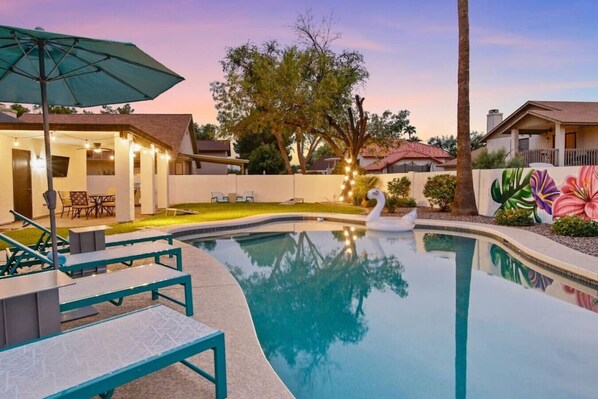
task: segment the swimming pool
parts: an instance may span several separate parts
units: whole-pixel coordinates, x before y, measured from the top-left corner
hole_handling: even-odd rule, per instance
[[[332,224],[298,224],[261,226],[258,232],[218,238],[188,240],[192,244],[209,252],[229,269],[242,287],[248,302],[261,346],[274,369],[297,398],[594,398],[598,389],[597,372],[598,293],[594,289],[543,271],[492,240],[428,230],[391,235],[367,232],[357,227]]]

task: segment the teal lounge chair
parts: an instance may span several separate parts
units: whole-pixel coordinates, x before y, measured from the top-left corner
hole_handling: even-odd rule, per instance
[[[166,255],[176,257],[176,269],[182,272],[182,249],[165,243],[153,242],[142,242],[132,246],[110,247],[104,250],[75,254],[69,254],[63,253],[59,254],[59,270],[69,273],[81,271],[93,271],[111,264],[124,263],[129,266],[136,260],[154,258],[155,263],[161,264],[160,257]],[[12,247],[7,250],[7,258],[5,264],[0,266],[0,275],[12,275],[18,272],[20,268],[36,265],[46,268],[52,266],[52,261],[46,255],[27,246],[1,233],[0,238]]]
[[[165,240],[172,245],[173,241],[172,234],[156,230],[147,229],[145,230],[140,230],[128,233],[109,235],[105,236],[105,243],[107,247],[134,244],[142,242]],[[24,227],[31,226],[39,230],[41,234],[36,243],[30,246],[33,249],[42,252],[47,251],[51,245],[51,231],[35,221],[11,209],[10,211],[16,219],[22,221]],[[57,244],[60,252],[64,252],[68,251],[69,244],[69,240],[57,234]]]
[[[226,398],[227,392],[225,346],[224,333],[162,305],[157,305],[39,339],[34,341],[0,350],[0,397],[17,399],[24,398],[87,398],[99,395],[103,398],[110,398],[117,387],[173,364],[180,362],[215,385],[215,399]],[[209,374],[186,359],[208,350],[213,350],[214,366],[214,375]]]

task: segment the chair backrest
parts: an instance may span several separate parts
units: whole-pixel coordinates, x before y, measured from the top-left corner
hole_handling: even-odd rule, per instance
[[[72,202],[70,196],[70,192],[68,191],[58,191],[58,194],[63,206],[71,206],[72,204]]]
[[[215,197],[219,199],[220,200],[224,198],[224,194],[221,192],[213,192],[211,193],[212,197]]]
[[[86,206],[90,204],[89,203],[88,197],[86,191],[71,191],[70,194],[70,198],[73,206],[77,206],[84,205]]]
[[[246,191],[243,193],[243,197],[253,197],[253,191]]]

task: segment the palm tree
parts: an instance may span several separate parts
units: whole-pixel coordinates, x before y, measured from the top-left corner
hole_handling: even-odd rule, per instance
[[[457,116],[458,120],[457,133],[457,183],[455,197],[452,209],[452,213],[458,215],[478,215],[477,205],[476,207],[473,185],[471,153],[470,132],[469,76],[469,33],[468,0],[458,0],[459,53],[458,58],[458,93]]]

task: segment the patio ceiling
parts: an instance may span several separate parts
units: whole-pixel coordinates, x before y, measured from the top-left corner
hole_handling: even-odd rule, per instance
[[[124,125],[116,124],[112,125],[106,124],[99,125],[85,124],[50,124],[50,131],[54,138],[55,142],[60,144],[77,145],[83,146],[87,140],[93,147],[93,143],[101,143],[102,147],[114,149],[114,133],[131,133],[135,140],[148,147],[150,143],[167,151],[172,151],[171,146],[150,136],[144,132],[130,125]],[[36,139],[43,140],[43,129],[41,123],[0,123],[0,134],[11,138],[24,139]]]

